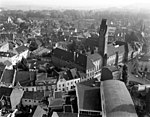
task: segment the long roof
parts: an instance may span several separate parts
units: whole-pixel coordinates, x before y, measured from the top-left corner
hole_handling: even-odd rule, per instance
[[[108,81],[103,81],[101,85],[101,91],[102,93],[100,94],[104,95],[104,100],[103,98],[104,102],[105,108],[104,108],[106,112],[106,116],[109,117],[137,117],[137,116],[134,105],[133,100],[132,100],[130,95],[124,83],[120,81],[116,80],[106,80]]]

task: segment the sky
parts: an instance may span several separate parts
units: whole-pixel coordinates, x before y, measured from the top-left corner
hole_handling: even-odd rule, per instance
[[[28,6],[32,7],[33,6],[46,7],[50,7],[67,8],[93,8],[97,9],[104,8],[115,7],[122,8],[120,7],[132,6],[132,4],[135,8],[136,4],[138,6],[140,6],[144,8],[149,8],[150,4],[150,0],[0,0],[0,7],[11,6],[15,7],[16,6]]]

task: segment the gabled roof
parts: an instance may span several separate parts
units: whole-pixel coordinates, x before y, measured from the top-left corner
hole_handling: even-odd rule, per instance
[[[109,57],[116,54],[117,51],[119,55],[120,54],[125,52],[125,48],[124,45],[120,46],[119,45],[117,46],[118,45],[114,46],[113,44],[108,44],[107,51],[107,56]]]
[[[46,111],[39,106],[38,105],[32,117],[43,117],[44,114],[46,114]]]
[[[25,91],[22,98],[25,99],[30,99],[37,100],[41,100],[44,96],[44,92],[36,91],[37,92],[31,91]]]
[[[91,61],[88,57],[87,60],[86,69],[90,69],[95,67],[92,61],[92,59]]]
[[[89,59],[90,59],[94,62],[100,59],[102,59],[101,55],[97,54],[99,53],[96,53],[88,55]]]
[[[14,70],[11,70],[5,69],[3,73],[1,78],[1,82],[8,83],[12,83],[13,82],[14,74]]]
[[[15,83],[20,82],[20,83],[23,82],[28,81],[29,82],[35,79],[35,75],[34,72],[26,71],[17,71],[16,74],[15,79]]]
[[[76,87],[76,91],[78,99],[78,102],[79,106],[78,104],[79,109],[87,111],[99,111],[99,113],[102,109],[101,108],[101,101],[100,92],[100,88],[98,87],[92,87],[80,84],[77,84]]]
[[[13,89],[11,88],[4,87],[0,87],[0,100],[4,94],[4,96],[10,96]]]
[[[24,92],[23,90],[16,88],[15,87],[12,91],[11,95],[10,96],[11,105],[12,109],[15,109],[16,107],[20,102]]]
[[[55,100],[51,100],[50,103],[50,107],[62,107],[63,105],[64,103],[65,105],[65,100],[63,99],[53,99]]]
[[[16,51],[19,53],[21,53],[27,50],[29,48],[25,46],[21,46],[17,48],[16,47]]]

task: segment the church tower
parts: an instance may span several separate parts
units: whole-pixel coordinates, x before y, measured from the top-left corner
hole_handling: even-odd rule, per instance
[[[106,22],[107,24],[107,19],[102,19],[100,27],[99,36],[99,42],[98,53],[102,56],[103,60],[103,66],[106,66],[107,64],[107,49],[108,37],[107,26]]]

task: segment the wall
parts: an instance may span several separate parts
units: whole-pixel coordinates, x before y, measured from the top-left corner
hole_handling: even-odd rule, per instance
[[[28,105],[34,106],[35,105],[39,105],[39,102],[40,100],[27,99],[22,99],[22,102],[23,106],[28,106],[26,105],[30,106]]]
[[[80,82],[80,78],[75,79],[66,81],[65,79],[60,79],[57,83],[57,91],[68,91],[72,89],[72,88],[70,87],[75,86],[77,85],[75,84]]]

